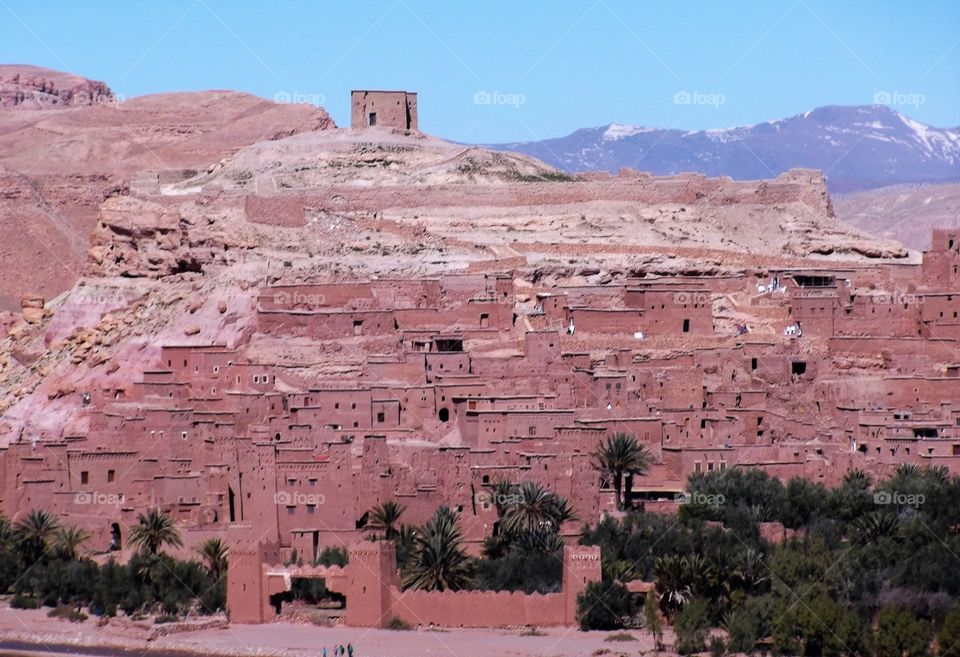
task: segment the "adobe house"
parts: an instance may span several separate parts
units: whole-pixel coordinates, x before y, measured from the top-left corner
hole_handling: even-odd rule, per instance
[[[737,276],[634,277],[605,286],[539,281],[516,298],[513,271],[448,272],[426,278],[291,282],[256,289],[256,327],[266,341],[284,342],[292,363],[320,363],[327,369],[321,378],[302,379],[300,367],[270,359],[246,336],[234,344],[165,344],[92,389],[74,391],[61,400],[72,414],[59,433],[8,436],[0,451],[0,510],[15,521],[34,508],[44,508],[92,533],[91,548],[107,550],[112,542],[127,537],[140,509],[156,506],[173,517],[183,533],[187,553],[202,539],[255,524],[265,540],[263,563],[279,564],[294,550],[309,559],[328,546],[350,546],[363,538],[367,512],[378,503],[395,499],[406,506],[405,522],[422,523],[442,504],[459,511],[468,549],[476,553],[497,522],[483,495],[498,478],[536,482],[567,497],[582,521],[593,521],[612,508],[612,490],[590,466],[591,454],[612,431],[629,432],[650,449],[656,460],[648,476],[634,480],[630,499],[670,512],[690,473],[756,466],[774,474],[837,484],[851,467],[882,477],[902,462],[960,470],[960,293],[952,273],[960,263],[960,234],[939,230],[922,266],[815,263],[798,270],[757,271]],[[745,301],[738,318],[714,314],[714,300],[735,294]],[[372,603],[377,610],[399,599],[389,587]],[[576,525],[562,531],[567,543],[576,543]],[[786,335],[783,329],[798,322],[803,334]],[[260,559],[252,546],[237,561]],[[250,580],[247,591],[275,587]],[[756,326],[739,332],[740,315]],[[775,277],[774,292],[756,289]],[[523,618],[515,597],[506,605]]]
[[[354,90],[351,94],[351,129],[359,129],[378,126],[406,130],[418,131],[417,93],[413,92],[402,91]]]

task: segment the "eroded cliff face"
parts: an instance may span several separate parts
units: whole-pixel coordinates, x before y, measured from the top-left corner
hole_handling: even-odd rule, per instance
[[[238,92],[210,92],[156,95],[129,99],[117,98],[106,84],[38,67],[0,66],[0,308],[15,312],[21,294],[35,291],[51,298],[69,288],[84,271],[92,233],[104,200],[133,191],[152,189],[193,176],[245,145],[335,126],[324,109],[306,105],[279,104]]]
[[[16,109],[31,110],[89,106],[100,104],[115,103],[119,100],[107,84],[73,75],[31,66],[20,66],[0,65],[0,109]]]

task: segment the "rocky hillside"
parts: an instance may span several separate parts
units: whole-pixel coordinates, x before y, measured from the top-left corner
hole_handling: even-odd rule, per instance
[[[32,291],[50,297],[72,286],[83,268],[100,204],[108,197],[191,177],[245,145],[335,127],[325,110],[307,105],[282,105],[243,93],[221,91],[147,96],[125,100],[115,97],[105,84],[35,67],[0,66],[0,309],[17,309],[20,295]]]
[[[872,234],[899,241],[910,248],[921,250],[929,247],[932,228],[960,228],[960,184],[927,185],[900,185],[854,193],[834,196],[833,202],[838,217],[846,222]]]
[[[0,108],[6,109],[13,108],[29,110],[73,107],[115,103],[119,100],[109,87],[103,82],[90,80],[74,75],[32,66],[22,66],[0,65]]]

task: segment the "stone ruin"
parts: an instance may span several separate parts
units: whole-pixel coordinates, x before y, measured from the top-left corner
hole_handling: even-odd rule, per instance
[[[377,126],[418,132],[417,96],[416,92],[393,91],[355,90],[351,92],[351,129],[359,129]]]

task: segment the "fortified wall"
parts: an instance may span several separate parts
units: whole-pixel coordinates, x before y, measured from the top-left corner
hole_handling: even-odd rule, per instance
[[[246,548],[234,546],[230,556],[228,579],[228,605],[231,623],[261,623],[273,620],[277,611],[270,603],[270,597],[289,590],[294,578],[322,578],[328,590],[346,596],[345,626],[383,628],[396,618],[411,625],[459,627],[567,626],[576,624],[576,599],[589,583],[601,580],[600,549],[592,546],[566,546],[563,551],[563,582],[561,591],[547,594],[486,591],[427,591],[401,590],[394,543],[386,541],[366,542],[350,545],[347,567],[305,567],[274,565],[268,561],[278,555],[276,549],[262,543]]]

